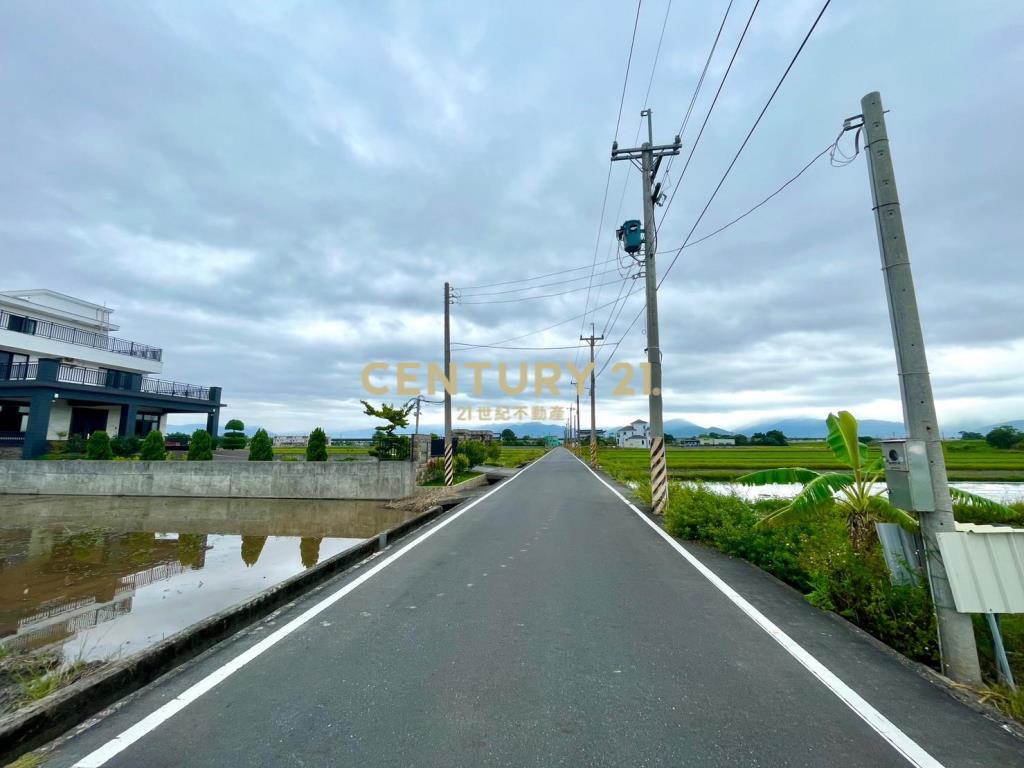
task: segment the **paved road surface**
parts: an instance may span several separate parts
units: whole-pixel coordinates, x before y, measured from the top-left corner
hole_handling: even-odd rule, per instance
[[[117,710],[59,747],[48,765],[169,766],[552,766],[1024,766],[1024,743],[961,704],[852,630],[748,565],[687,544],[708,572],[703,572],[570,454],[559,448],[464,511],[443,518],[399,558],[387,560],[397,549],[332,582],[276,618],[223,644],[129,699]],[[769,634],[771,622],[788,635],[789,650]]]

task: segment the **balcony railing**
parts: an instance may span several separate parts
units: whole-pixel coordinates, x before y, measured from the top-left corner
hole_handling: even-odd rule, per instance
[[[210,396],[210,388],[177,382],[156,379],[145,377],[142,380],[142,392],[170,396],[204,400],[208,400]]]
[[[162,349],[124,339],[87,331],[53,322],[19,315],[15,315],[0,309],[0,329],[16,331],[36,336],[107,351],[147,360],[162,361]]]
[[[76,366],[62,363],[58,367],[56,381],[62,383],[72,383],[128,391],[132,391],[133,375],[138,381],[139,375],[117,370]],[[141,386],[139,391],[143,393],[190,399],[210,400],[210,388],[201,386],[146,377],[141,377]],[[22,381],[38,379],[38,363],[0,363],[0,381]]]
[[[38,363],[4,363],[0,365],[0,380],[33,380],[37,377]]]

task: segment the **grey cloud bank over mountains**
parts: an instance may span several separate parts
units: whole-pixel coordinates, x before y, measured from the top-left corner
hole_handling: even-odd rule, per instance
[[[441,284],[478,286],[591,263],[635,5],[606,3],[420,4],[94,3],[76,14],[52,2],[14,2],[0,18],[0,90],[9,115],[0,126],[0,231],[5,289],[47,287],[113,306],[124,336],[165,348],[165,377],[223,387],[231,416],[281,432],[363,429],[361,370],[368,361],[441,361]],[[696,234],[712,231],[765,197],[829,143],[869,90],[884,96],[941,425],[986,424],[1024,416],[1024,326],[1021,195],[1024,161],[1014,149],[1024,113],[1024,5],[994,1],[980,14],[953,3],[872,3],[833,3]],[[844,169],[821,161],[764,208],[707,242],[683,252],[660,292],[667,416],[730,428],[785,417],[817,417],[844,407],[864,418],[900,420],[899,394],[863,157]],[[820,4],[796,0],[760,7],[660,235],[663,273],[815,15]],[[670,141],[680,122],[726,3],[674,3],[651,89],[656,140]],[[541,300],[453,307],[453,339],[479,344],[510,338],[584,312],[587,291]],[[635,136],[665,5],[651,1],[643,6],[619,139],[624,146]],[[623,219],[639,217],[638,173],[616,162],[597,260],[612,256],[613,231]],[[749,10],[735,8],[683,143],[691,144]],[[599,380],[600,427],[646,416],[646,397],[614,397],[611,367]],[[574,360],[574,350],[533,352],[475,349],[456,353],[456,361]],[[465,405],[568,404],[567,375],[563,398],[507,397],[490,377],[483,397],[459,396]],[[579,319],[522,340],[522,346],[572,346],[582,327]],[[638,364],[645,356],[640,322],[622,341],[615,358]],[[637,293],[605,335],[617,342],[643,303]],[[618,284],[592,289],[589,307],[615,300]],[[609,306],[592,316],[598,332],[610,324]]]

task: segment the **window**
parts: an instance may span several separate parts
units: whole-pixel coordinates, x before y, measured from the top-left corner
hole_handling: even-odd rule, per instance
[[[159,426],[160,414],[141,413],[137,414],[135,428],[135,436],[144,437]]]
[[[36,320],[24,316],[10,315],[8,318],[7,329],[28,334],[34,334],[36,330]]]

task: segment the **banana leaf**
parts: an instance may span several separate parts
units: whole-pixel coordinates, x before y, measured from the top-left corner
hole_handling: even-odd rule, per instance
[[[784,522],[789,519],[820,508],[833,501],[836,492],[855,483],[855,479],[853,475],[842,473],[828,473],[819,475],[806,484],[800,493],[786,506],[760,520],[757,525],[773,525]]]
[[[838,415],[830,414],[827,418],[828,434],[826,441],[830,449],[839,461],[855,471],[859,470],[868,461],[868,451],[867,446],[859,442],[858,425],[856,418],[847,411],[840,411]]]
[[[796,483],[806,484],[821,476],[819,472],[812,470],[798,467],[763,470],[749,473],[738,478],[733,482],[745,485],[762,485]]]
[[[1011,510],[1005,506],[999,503],[975,494],[952,487],[949,487],[950,493],[953,500],[966,505],[974,509],[990,513],[1004,518],[1013,514]]]

